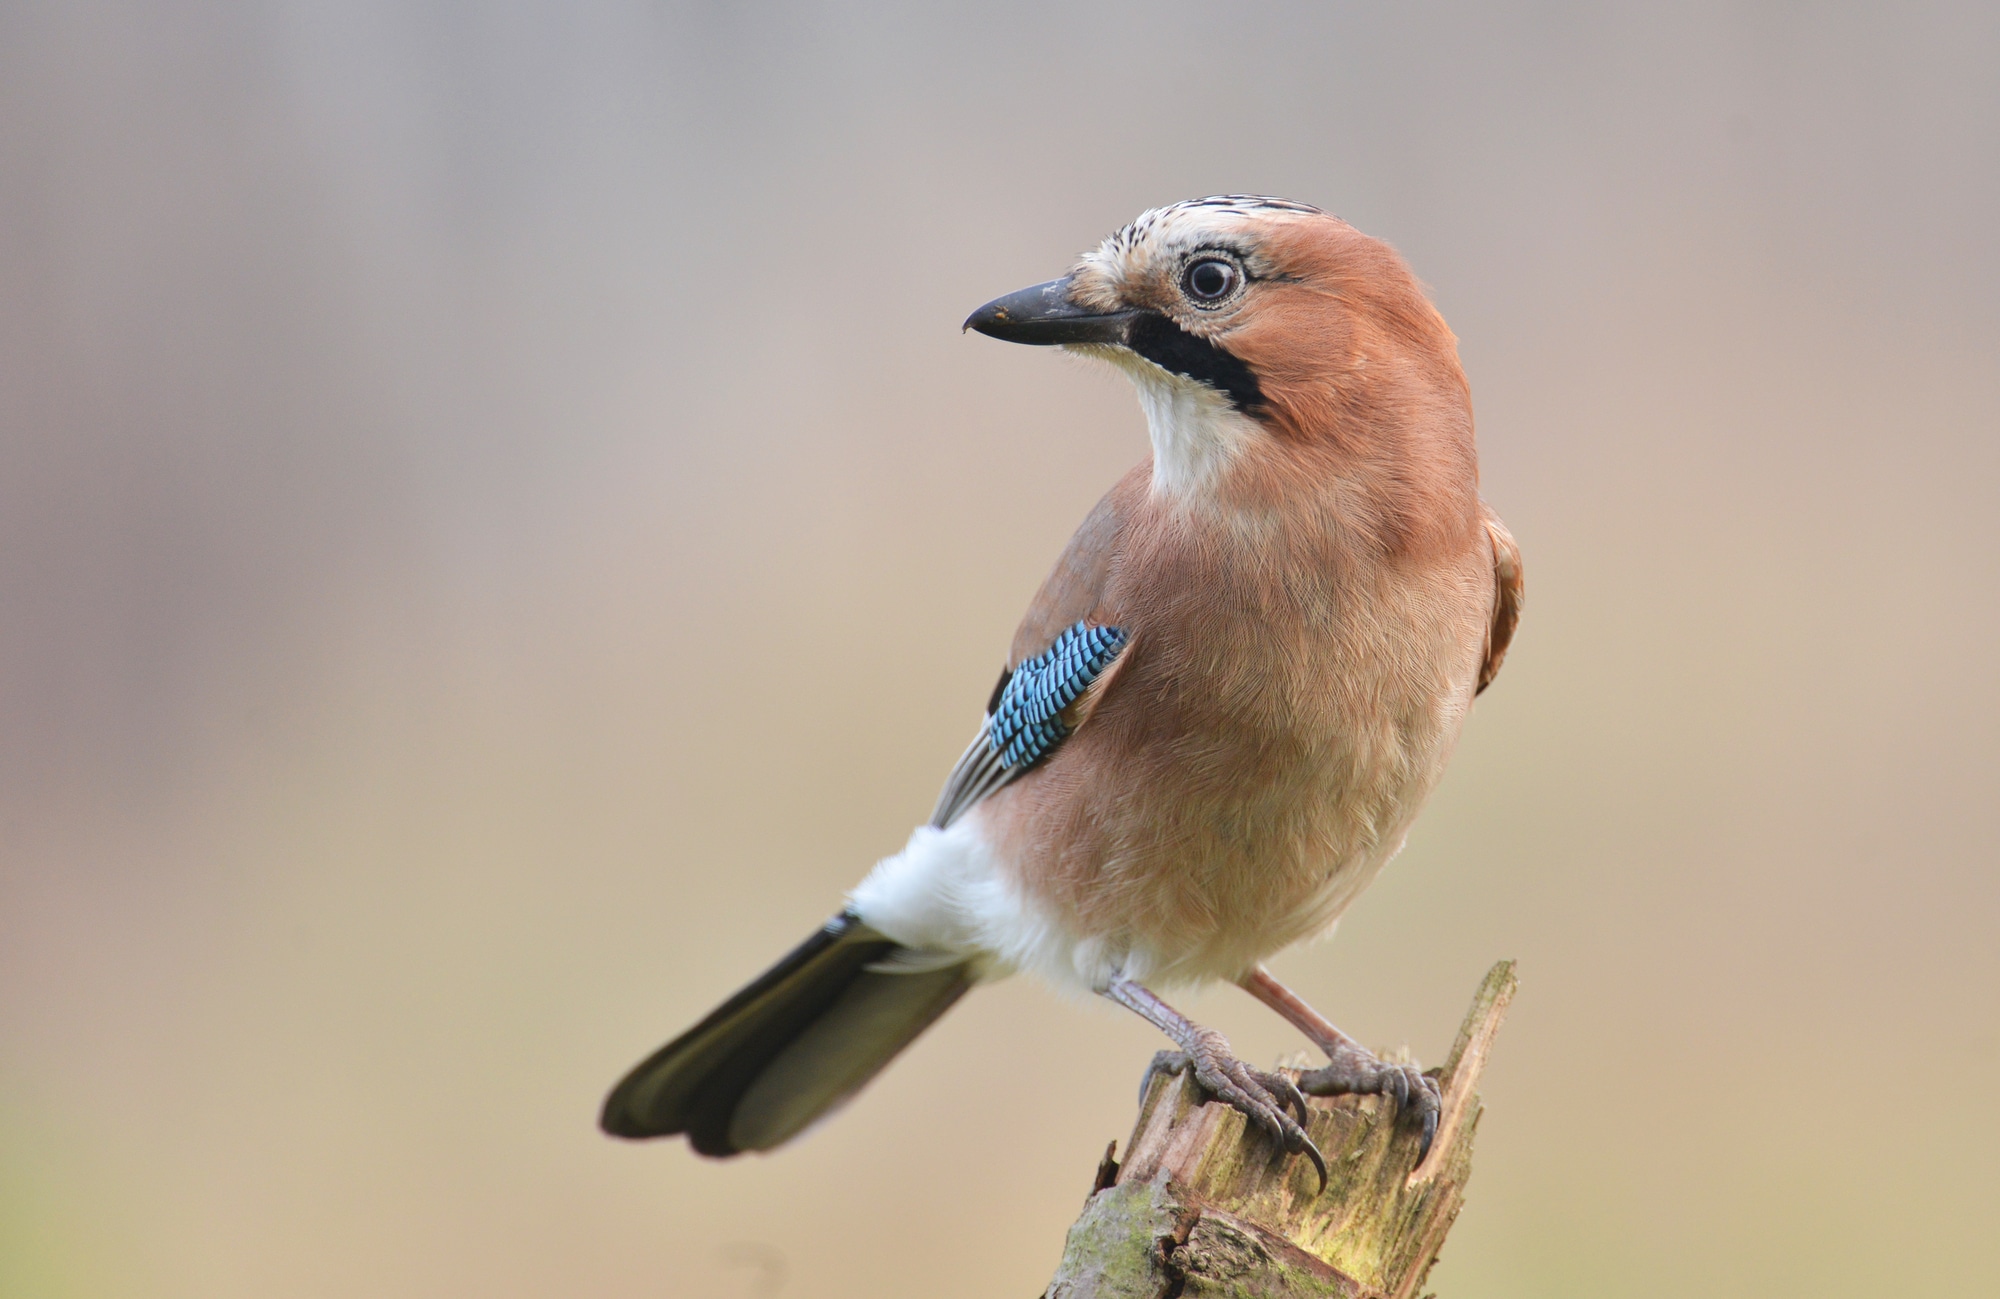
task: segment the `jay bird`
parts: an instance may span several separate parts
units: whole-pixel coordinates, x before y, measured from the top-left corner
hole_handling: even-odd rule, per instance
[[[1176,1044],[1149,1068],[1180,1071],[1326,1174],[1306,1130],[1303,1094],[1385,1093],[1421,1131],[1420,1164],[1439,1122],[1439,1089],[1413,1066],[1380,1060],[1273,978],[1261,962],[1295,942],[1326,932],[1396,852],[1449,757],[1474,698],[1495,678],[1516,625],[1524,587],[1513,538],[1480,498],[1470,398],[1451,333],[1395,250],[1310,205],[1229,194],[1148,210],[1054,280],[1000,298],[972,313],[964,328],[1016,343],[1058,346],[1112,363],[1135,383],[1153,448],[1088,514],[1027,610],[977,735],[950,773],[930,821],[854,888],[845,908],[781,962],[629,1073],[605,1100],[600,1125],[621,1138],[686,1135],[697,1152],[715,1157],[776,1148],[851,1096],[972,986],[1020,970],[1107,998],[1143,1016]],[[1173,1010],[1157,987],[1232,980],[1286,1019],[1329,1058],[1294,1081],[1236,1059],[1224,1037]]]

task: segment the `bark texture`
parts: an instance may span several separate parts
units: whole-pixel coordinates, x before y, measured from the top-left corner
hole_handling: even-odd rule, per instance
[[[1107,1151],[1085,1211],[1069,1231],[1063,1259],[1044,1299],[1416,1299],[1463,1203],[1480,1107],[1477,1083],[1516,986],[1513,961],[1502,961],[1485,976],[1445,1065],[1435,1070],[1444,1100],[1433,1151],[1423,1167],[1412,1172],[1419,1142],[1417,1132],[1396,1122],[1394,1103],[1375,1097],[1311,1098],[1310,1134],[1327,1159],[1330,1181],[1322,1194],[1309,1161],[1287,1157],[1227,1105],[1200,1102],[1185,1075],[1157,1075],[1144,1098],[1122,1165]]]

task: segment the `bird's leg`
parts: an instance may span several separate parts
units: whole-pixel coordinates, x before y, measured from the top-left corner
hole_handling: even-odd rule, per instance
[[[1322,1192],[1328,1179],[1324,1158],[1301,1125],[1309,1118],[1306,1103],[1298,1088],[1284,1075],[1255,1069],[1233,1055],[1226,1039],[1217,1031],[1198,1026],[1135,981],[1119,977],[1103,991],[1103,995],[1140,1015],[1172,1039],[1181,1050],[1157,1053],[1142,1082],[1142,1094],[1156,1072],[1182,1073],[1191,1070],[1194,1080],[1215,1098],[1222,1100],[1272,1136],[1287,1153],[1306,1155],[1318,1172]]]
[[[1329,1065],[1304,1073],[1298,1083],[1303,1092],[1321,1096],[1380,1093],[1393,1096],[1401,1113],[1415,1111],[1423,1131],[1417,1161],[1420,1166],[1428,1154],[1440,1120],[1441,1098],[1437,1082],[1412,1066],[1385,1062],[1330,1022],[1260,966],[1240,981],[1241,986],[1296,1027],[1328,1055]]]

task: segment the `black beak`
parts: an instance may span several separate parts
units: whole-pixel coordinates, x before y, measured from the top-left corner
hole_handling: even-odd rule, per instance
[[[1092,343],[1126,345],[1130,327],[1140,312],[1128,310],[1104,313],[1090,311],[1073,304],[1067,295],[1070,281],[1067,277],[1013,292],[984,305],[967,318],[962,327],[1006,341],[1035,345]]]

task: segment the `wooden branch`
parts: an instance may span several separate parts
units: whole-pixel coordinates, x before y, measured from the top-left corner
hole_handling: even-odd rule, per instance
[[[1513,961],[1502,961],[1485,976],[1444,1067],[1428,1071],[1440,1081],[1444,1106],[1432,1153],[1413,1174],[1419,1135],[1395,1122],[1395,1105],[1378,1096],[1311,1099],[1310,1134],[1326,1157],[1331,1177],[1323,1195],[1308,1160],[1284,1156],[1264,1133],[1248,1130],[1244,1116],[1220,1103],[1196,1103],[1184,1075],[1157,1075],[1144,1098],[1122,1167],[1108,1149],[1083,1214],[1070,1230],[1061,1264],[1043,1299],[1327,1299],[1415,1299],[1463,1203],[1480,1106],[1476,1085],[1516,987]]]

